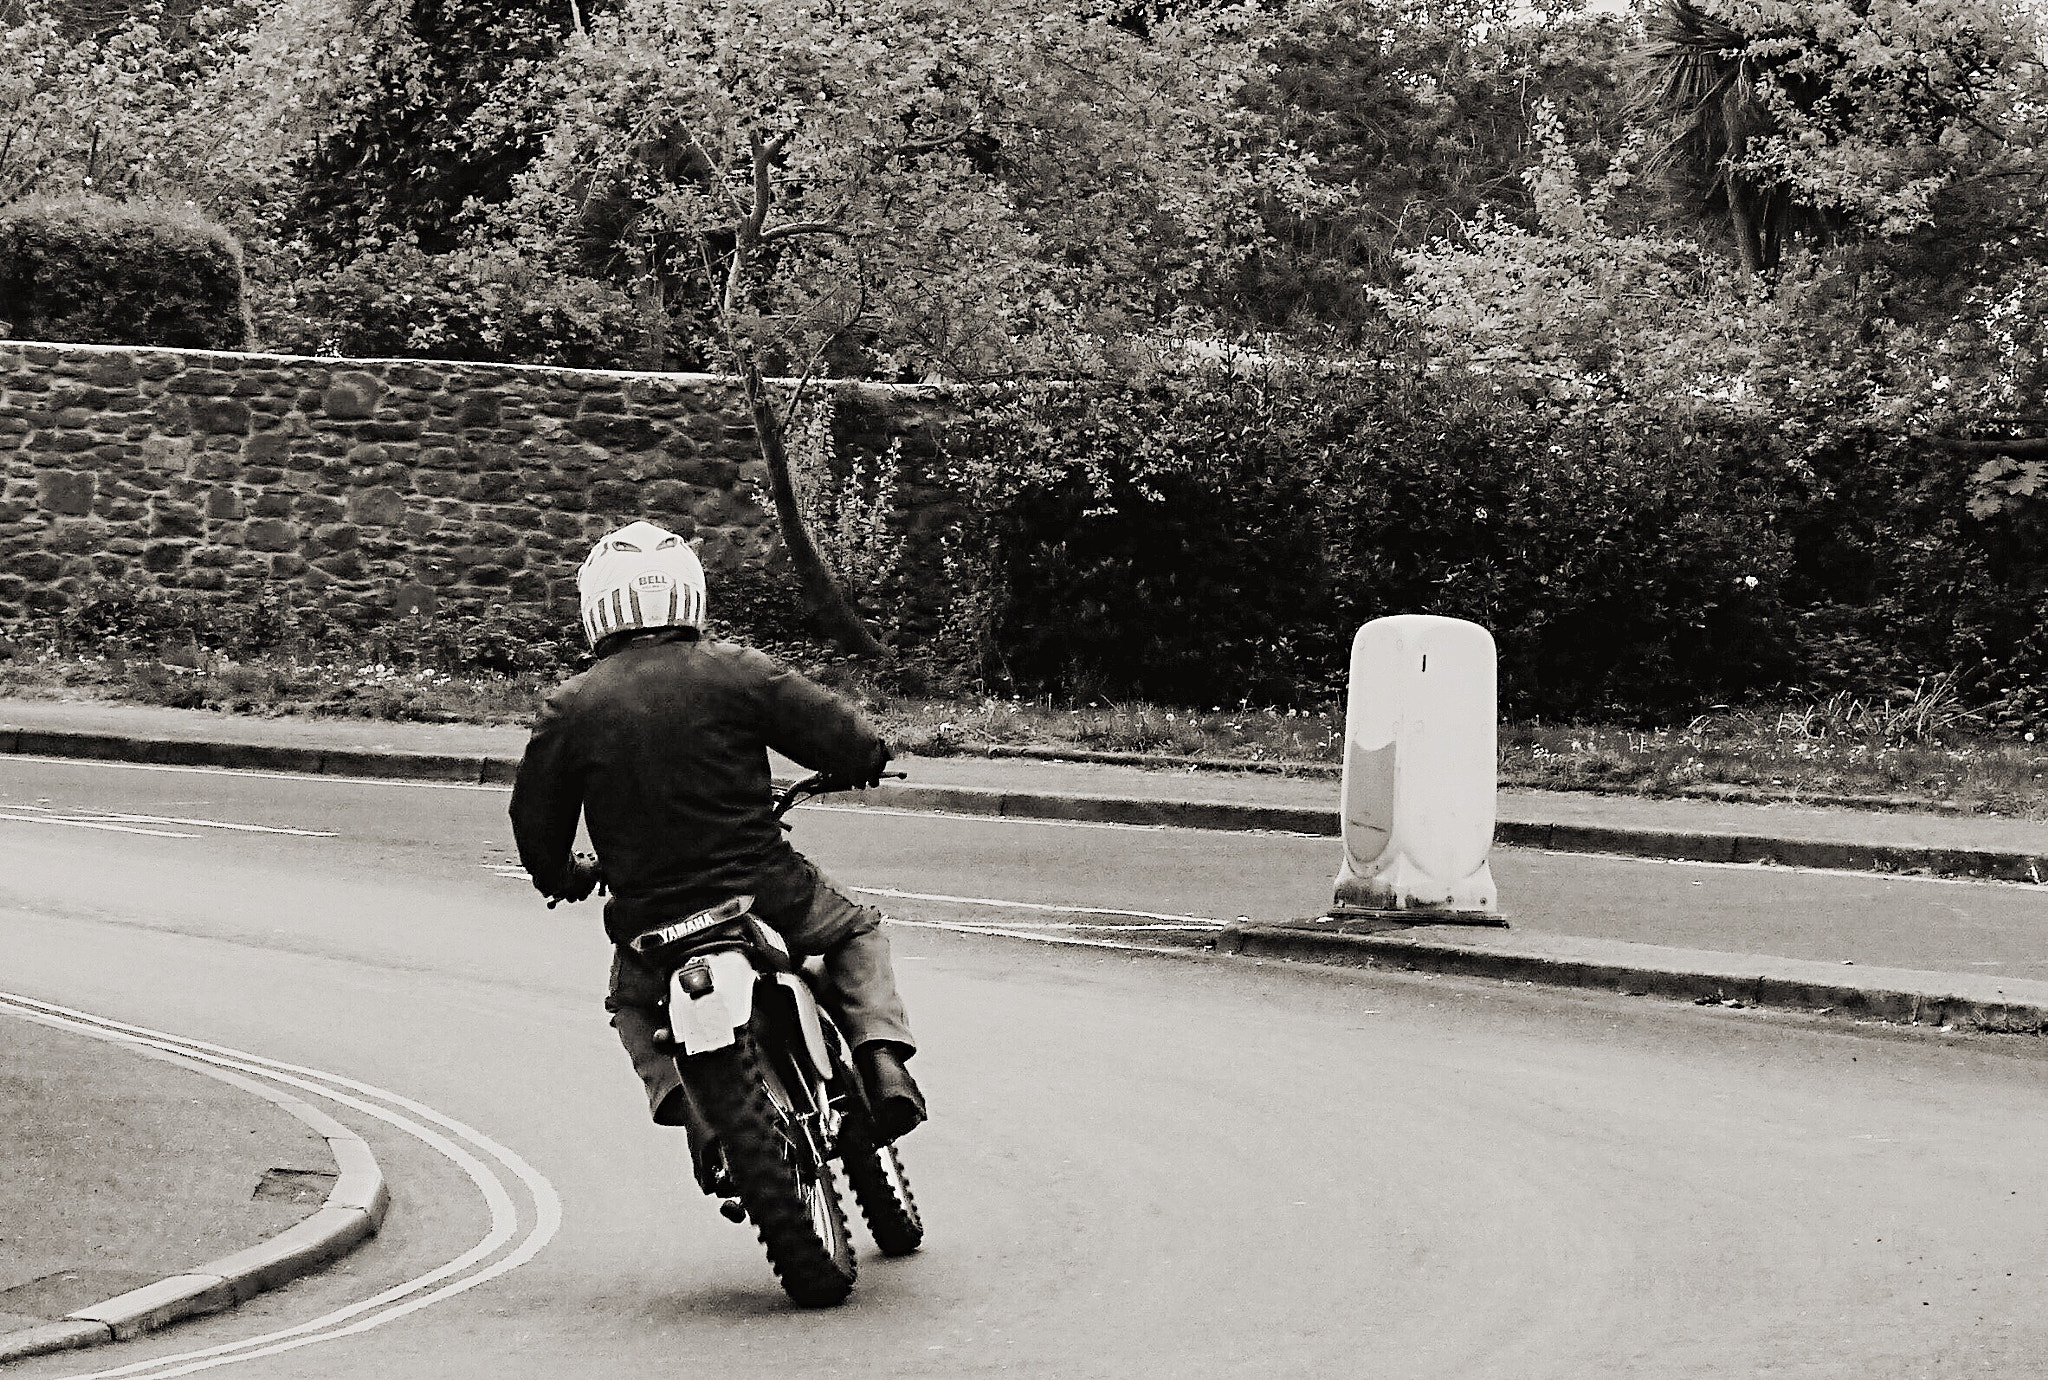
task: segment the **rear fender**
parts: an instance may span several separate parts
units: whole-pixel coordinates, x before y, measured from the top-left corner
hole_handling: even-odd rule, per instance
[[[694,956],[685,967],[704,963],[712,974],[709,988],[693,995],[682,986],[681,969],[670,980],[668,1012],[671,1032],[681,1053],[693,1056],[733,1046],[737,1030],[746,1026],[752,1017],[758,972],[746,952],[727,948]]]
[[[832,1064],[816,998],[807,982],[797,973],[779,972],[775,974],[775,981],[787,990],[802,1038],[801,1046],[812,1076],[820,1082],[829,1082],[832,1076]]]

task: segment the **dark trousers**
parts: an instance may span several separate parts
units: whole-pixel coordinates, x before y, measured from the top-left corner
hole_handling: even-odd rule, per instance
[[[825,975],[825,999],[852,1048],[879,1039],[915,1049],[904,1005],[897,988],[881,912],[848,899],[821,871],[806,861],[812,882],[806,902],[789,913],[756,912],[782,935],[796,957],[822,956]],[[616,946],[607,1001],[618,1036],[645,1087],[654,1121],[670,1126],[687,1120],[678,1093],[682,1085],[673,1057],[656,1048],[653,1035],[667,1023],[662,1008],[667,996],[665,979],[626,947]]]

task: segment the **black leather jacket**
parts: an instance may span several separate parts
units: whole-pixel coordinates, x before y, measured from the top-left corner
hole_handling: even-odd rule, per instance
[[[771,815],[770,747],[810,769],[856,780],[872,778],[889,757],[886,745],[860,715],[830,692],[752,649],[672,635],[632,641],[552,692],[541,709],[519,768],[510,809],[520,859],[537,889],[550,897],[563,894],[580,810],[613,894],[604,914],[607,934],[621,944],[664,920],[748,891],[774,909],[799,907],[811,876]]]

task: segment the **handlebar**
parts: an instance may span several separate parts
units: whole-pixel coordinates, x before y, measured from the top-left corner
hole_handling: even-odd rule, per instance
[[[772,811],[774,817],[779,821],[792,808],[803,800],[814,796],[864,788],[859,784],[821,771],[791,784],[777,794]],[[886,771],[879,774],[878,779],[904,779],[908,773],[901,771]]]
[[[798,803],[813,796],[865,788],[860,783],[819,772],[793,783],[776,794],[771,814],[786,830],[790,827],[782,817]],[[559,896],[548,899],[547,906],[552,909],[563,900],[582,900],[594,889],[601,891],[607,887],[603,872],[597,859],[586,854],[575,854],[572,860],[572,885],[579,893],[571,896]],[[908,773],[901,771],[884,771],[877,779],[905,779]]]

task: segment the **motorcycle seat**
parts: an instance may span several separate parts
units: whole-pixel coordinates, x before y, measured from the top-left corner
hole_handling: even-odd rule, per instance
[[[767,966],[778,971],[794,971],[798,966],[780,935],[752,912],[753,896],[741,894],[641,934],[629,942],[629,947],[652,967],[667,974],[680,967],[692,954],[719,948],[745,947],[767,961]]]

